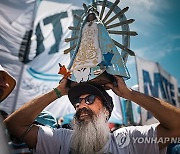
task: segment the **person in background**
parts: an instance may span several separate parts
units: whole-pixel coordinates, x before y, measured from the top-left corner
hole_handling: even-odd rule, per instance
[[[0,102],[1,102],[11,93],[14,88],[16,84],[16,82],[15,78],[11,75],[0,65]]]
[[[6,126],[1,126],[1,131],[0,133],[3,134],[4,137],[2,139],[0,136],[0,142],[4,142],[5,143],[0,143],[0,154],[1,152],[4,154],[8,153],[15,154],[27,154],[32,153],[28,147],[27,148],[27,144],[17,138],[13,135],[6,131]],[[16,82],[15,78],[11,75],[0,65],[0,102],[1,102],[6,99],[13,90],[15,88]],[[2,120],[0,124],[0,125],[4,125],[3,123],[3,119],[4,120],[8,117],[8,113],[6,111],[2,110],[0,110],[1,116],[2,116]],[[6,149],[6,152],[3,150]]]
[[[180,137],[180,109],[173,106],[165,101],[152,97],[131,89],[127,87],[123,79],[119,76],[114,76],[117,84],[109,83],[103,86],[86,83],[80,83],[69,89],[67,86],[67,79],[63,79],[57,87],[47,93],[35,98],[27,103],[8,117],[5,121],[8,129],[17,137],[22,139],[31,147],[35,149],[35,153],[44,154],[70,154],[89,154],[100,153],[127,154],[125,153],[137,154],[141,153],[152,154],[166,153],[166,148],[169,143],[166,138],[170,139],[174,137]],[[158,119],[159,123],[146,126],[133,126],[120,128],[111,133],[108,126],[108,120],[113,109],[113,104],[111,96],[106,92],[104,88],[110,88],[116,95],[135,102],[149,111]],[[48,127],[33,124],[34,120],[43,109],[55,100],[64,95],[68,95],[70,101],[76,110],[73,123],[73,130],[61,128],[59,129],[52,129]],[[139,142],[138,138],[143,139],[149,138],[153,140],[150,143],[144,142]],[[159,140],[164,142],[156,142]],[[60,101],[59,105],[61,105]]]
[[[11,93],[14,88],[16,84],[16,82],[15,78],[11,75],[0,65],[0,103],[6,98],[7,98],[10,93]],[[10,149],[7,142],[8,142],[7,135],[5,133],[6,128],[5,127],[3,123],[3,120],[9,115],[4,111],[2,110],[0,114],[0,153],[4,154],[8,154],[10,153]]]

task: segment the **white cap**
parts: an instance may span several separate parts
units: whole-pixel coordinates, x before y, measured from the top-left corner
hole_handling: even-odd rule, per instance
[[[2,74],[6,81],[7,84],[8,82],[9,86],[9,87],[3,89],[3,93],[1,94],[0,95],[0,102],[1,102],[11,93],[14,88],[16,84],[16,81],[14,77],[12,76],[0,65],[0,74]]]

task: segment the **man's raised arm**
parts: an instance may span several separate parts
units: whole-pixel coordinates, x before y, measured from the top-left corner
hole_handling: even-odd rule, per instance
[[[157,128],[157,136],[158,138],[163,137],[161,138],[170,137],[180,137],[180,108],[178,108],[164,101],[154,97],[148,96],[142,93],[133,90],[128,88],[122,78],[118,76],[115,76],[117,83],[117,84],[115,87],[113,84],[109,84],[105,85],[109,88],[110,88],[119,96],[132,101],[136,103],[152,113],[154,116],[160,123]],[[164,147],[168,145],[164,143],[159,143],[159,149],[165,148]]]
[[[38,126],[34,125],[32,125],[35,119],[40,113],[43,109],[51,103],[58,98],[56,92],[53,90],[51,90],[51,91],[36,98],[23,105],[22,107],[13,113],[4,121],[7,128],[13,135],[19,138],[23,138],[23,139],[31,148],[35,148],[37,142]],[[57,89],[61,94],[61,96],[66,95],[68,91],[68,88],[66,87],[67,81],[66,79],[63,79],[60,83]]]

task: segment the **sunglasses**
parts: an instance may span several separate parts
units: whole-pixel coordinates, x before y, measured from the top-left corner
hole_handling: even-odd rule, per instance
[[[89,95],[84,98],[79,98],[75,99],[74,103],[73,103],[76,107],[76,105],[81,103],[83,99],[84,101],[85,99],[85,103],[88,105],[90,105],[94,103],[95,99],[97,96],[95,95]]]

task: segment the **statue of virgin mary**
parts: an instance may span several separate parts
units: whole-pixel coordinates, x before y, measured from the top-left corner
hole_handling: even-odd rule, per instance
[[[79,39],[78,44],[72,57],[70,64],[69,69],[72,74],[71,75],[70,80],[74,81],[78,83],[81,82],[85,82],[93,80],[97,78],[103,74],[115,75],[119,75],[125,78],[130,78],[129,74],[122,57],[120,53],[117,49],[114,43],[108,33],[105,27],[101,21],[98,16],[98,13],[92,8],[90,8],[86,17],[83,23],[82,24],[80,31],[80,35]]]

